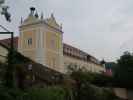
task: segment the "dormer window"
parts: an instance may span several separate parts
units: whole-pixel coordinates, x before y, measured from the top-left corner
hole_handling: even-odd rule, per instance
[[[28,38],[27,43],[28,41],[28,45],[32,45],[32,38]]]

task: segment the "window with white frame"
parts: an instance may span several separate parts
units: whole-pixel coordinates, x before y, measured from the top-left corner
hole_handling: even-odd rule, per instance
[[[27,43],[29,44],[27,45],[32,45],[32,38],[28,38]]]

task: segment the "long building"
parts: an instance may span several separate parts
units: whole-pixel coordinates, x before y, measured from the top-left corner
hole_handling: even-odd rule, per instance
[[[80,68],[84,67],[87,70],[94,72],[104,72],[105,69],[104,68],[96,58],[81,50],[65,43],[63,43],[63,35],[62,26],[57,23],[53,14],[48,18],[44,19],[42,14],[40,18],[39,17],[37,14],[38,13],[34,13],[34,9],[32,8],[30,13],[28,17],[23,21],[21,21],[21,24],[19,28],[20,32],[19,36],[14,38],[14,45],[18,50],[20,53],[29,58],[37,62],[55,70],[64,73],[66,73],[68,68],[67,68],[70,64],[74,64],[80,67]],[[9,45],[10,41],[10,39],[5,39],[7,40],[1,40],[0,42],[6,44],[4,45]]]

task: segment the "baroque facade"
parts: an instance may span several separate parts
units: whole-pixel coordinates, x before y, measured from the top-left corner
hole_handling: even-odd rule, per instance
[[[31,8],[31,11],[28,17],[23,21],[21,21],[21,24],[19,28],[20,32],[20,33],[19,37],[16,37],[15,40],[17,40],[15,44],[18,45],[15,47],[19,49],[17,50],[25,56],[28,57],[37,62],[55,70],[60,72],[65,73],[67,70],[67,66],[70,64],[75,64],[81,67],[85,67],[87,71],[88,70],[94,72],[104,72],[105,69],[104,68],[96,58],[83,51],[82,51],[79,49],[69,45],[65,43],[63,43],[63,35],[62,26],[57,23],[53,14],[51,14],[50,18],[48,18],[44,19],[42,14],[40,18],[39,17],[36,12],[35,14],[34,11],[36,9]]]

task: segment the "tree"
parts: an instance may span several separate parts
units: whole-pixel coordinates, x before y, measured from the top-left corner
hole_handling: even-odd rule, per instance
[[[5,71],[4,82],[3,82],[6,87],[13,88],[15,85],[14,76],[15,68],[14,70],[14,65],[13,65],[15,62],[13,58],[15,57],[13,54],[14,51],[13,50],[9,50],[7,57],[7,65],[5,67]]]
[[[5,1],[6,0],[0,0],[0,5],[2,5]]]
[[[0,11],[1,15],[5,15],[4,16],[8,22],[11,22],[11,15],[8,11],[9,7],[5,5],[4,6],[5,0],[0,0],[0,5],[1,13]]]
[[[90,71],[85,71],[80,69],[78,70],[79,69],[74,70],[73,68],[73,71],[70,76],[72,76],[70,77],[76,81],[76,83],[73,88],[73,94],[74,100],[118,100],[117,98],[111,89],[107,88],[104,88],[107,86],[108,87],[112,86],[110,82],[112,81],[112,77],[109,77],[101,74],[89,72]],[[75,69],[75,66],[74,67]]]
[[[118,85],[122,87],[133,88],[132,83],[133,85],[133,55],[131,53],[127,52],[125,52],[120,58],[117,63],[117,65],[115,69],[115,71],[114,78],[117,84]]]

